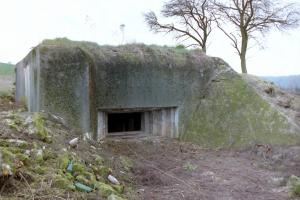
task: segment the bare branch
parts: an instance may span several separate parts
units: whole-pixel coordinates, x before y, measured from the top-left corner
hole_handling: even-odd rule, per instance
[[[174,33],[177,40],[185,37],[189,38],[193,40],[202,48],[205,53],[206,51],[208,38],[212,30],[211,26],[215,19],[213,16],[213,7],[212,0],[170,0],[164,4],[161,14],[165,17],[174,19],[174,24],[165,24],[160,22],[154,12],[149,12],[144,15],[147,23],[151,30],[157,33],[161,32],[170,33]]]
[[[257,40],[257,33],[263,34],[274,28],[282,30],[293,28],[299,26],[300,18],[300,10],[298,9],[296,4],[290,4],[282,5],[279,0],[226,0],[218,1],[216,0],[215,4],[216,8],[216,14],[214,14],[217,21],[218,27],[231,41],[233,46],[238,52],[240,56],[241,62],[242,72],[246,72],[246,55],[248,47],[249,39],[253,39]],[[222,25],[224,24],[233,26],[235,29],[234,35],[232,31],[226,30]]]

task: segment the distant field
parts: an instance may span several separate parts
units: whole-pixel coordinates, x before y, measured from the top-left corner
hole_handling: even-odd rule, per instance
[[[0,63],[0,75],[13,75],[15,73],[14,70],[14,65],[10,64],[2,63]]]
[[[14,73],[15,73],[14,69],[14,65],[4,63],[0,63],[0,95],[8,93],[11,90],[13,86],[14,80]]]

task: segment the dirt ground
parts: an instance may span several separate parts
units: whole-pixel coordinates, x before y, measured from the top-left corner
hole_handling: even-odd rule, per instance
[[[205,150],[191,144],[184,143],[156,138],[139,141],[135,140],[119,141],[114,140],[104,143],[104,150],[118,156],[122,155],[127,156],[133,160],[135,164],[132,170],[134,182],[136,189],[135,195],[130,196],[129,199],[174,199],[197,200],[201,199],[214,200],[261,200],[289,199],[286,184],[288,177],[293,174],[300,176],[300,147],[271,147],[262,145],[258,145],[254,148],[242,151],[232,150],[225,150],[219,151]]]

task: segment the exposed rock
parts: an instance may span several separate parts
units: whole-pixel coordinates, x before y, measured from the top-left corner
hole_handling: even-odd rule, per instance
[[[113,176],[112,175],[108,175],[108,180],[112,183],[118,185],[120,184],[118,180]]]
[[[3,177],[8,176],[14,175],[13,174],[12,169],[10,165],[3,163],[1,167],[2,167],[1,174],[0,172],[0,177],[5,176]]]
[[[69,141],[69,145],[72,147],[76,147],[78,145],[79,139],[78,137],[75,138]]]
[[[291,99],[287,98],[280,98],[279,100],[278,98],[277,104],[282,107],[286,108],[290,108],[291,106]]]
[[[264,89],[264,93],[265,92],[270,95],[273,96],[275,95],[275,90],[273,86],[268,86],[268,87]]]

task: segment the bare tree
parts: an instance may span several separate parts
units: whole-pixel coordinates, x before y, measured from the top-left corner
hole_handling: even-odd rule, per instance
[[[206,54],[207,45],[207,41],[210,34],[212,30],[212,23],[214,20],[212,13],[212,5],[211,0],[170,0],[164,4],[161,14],[165,17],[174,20],[174,23],[160,23],[155,13],[151,11],[145,14],[145,19],[151,30],[157,33],[161,32],[170,33],[175,33],[175,37],[177,40],[181,40],[181,42],[188,40],[195,41],[187,46],[199,46]]]
[[[274,27],[280,30],[283,30],[296,27],[299,25],[299,18],[300,14],[297,8],[296,4],[291,4],[293,3],[283,5],[281,0],[226,0],[221,2],[215,2],[216,8],[216,13],[217,24],[219,28],[231,41],[233,46],[237,52],[240,58],[241,64],[242,73],[247,73],[246,60],[246,55],[249,44],[249,40],[252,39],[258,41],[258,33],[264,34]],[[223,26],[226,25],[232,26],[235,28],[233,32]]]

